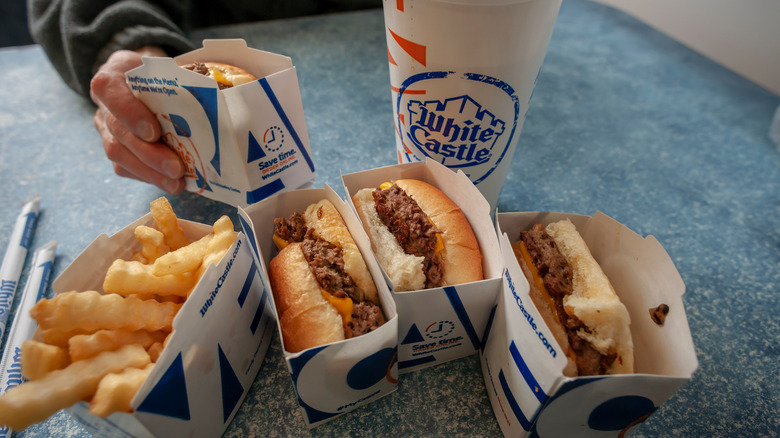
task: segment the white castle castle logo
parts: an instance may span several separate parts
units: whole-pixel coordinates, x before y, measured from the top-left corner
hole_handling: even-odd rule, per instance
[[[412,145],[428,156],[451,168],[475,166],[489,162],[495,145],[500,136],[504,133],[505,125],[504,121],[500,120],[467,95],[447,99],[443,102],[437,101],[409,101],[408,106],[408,131],[405,135]]]

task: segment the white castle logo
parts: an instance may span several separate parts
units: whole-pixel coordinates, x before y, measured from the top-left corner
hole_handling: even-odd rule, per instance
[[[505,124],[467,95],[447,99],[443,102],[437,101],[409,101],[408,106],[408,126],[407,139],[424,154],[452,168],[480,165],[490,161],[493,149],[498,139],[504,132]]]

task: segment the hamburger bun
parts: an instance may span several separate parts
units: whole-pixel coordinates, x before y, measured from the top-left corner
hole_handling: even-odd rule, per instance
[[[303,214],[293,214],[289,219],[277,218],[274,239],[280,251],[269,263],[269,276],[285,348],[289,352],[295,352],[365,334],[382,325],[386,321],[379,304],[378,292],[362,256],[337,209],[330,201],[323,200],[307,207]]]
[[[255,76],[240,67],[220,62],[197,62],[185,65],[181,67],[204,75],[216,80],[220,89],[228,88],[257,80]]]
[[[387,184],[378,189],[366,188],[359,190],[351,199],[371,241],[373,250],[380,264],[388,275],[395,291],[408,291],[434,287],[454,285],[483,279],[482,256],[477,239],[467,219],[459,207],[453,201],[437,188],[423,181],[411,179],[401,179],[393,182],[403,193],[412,199],[434,227],[437,241],[435,253],[441,263],[441,283],[430,286],[425,271],[425,255],[408,252],[398,240],[394,231],[389,228],[378,214],[374,191],[391,189],[393,185]],[[411,219],[401,217],[397,222],[407,222]],[[416,239],[420,236],[411,235],[408,239]]]
[[[545,228],[537,224],[532,230],[538,238],[521,233],[521,240],[513,244],[513,248],[529,284],[531,299],[568,359],[564,374],[568,376],[633,373],[633,345],[628,311],[615,292],[607,277],[592,255],[573,223],[567,219],[549,224]],[[555,255],[556,250],[562,259]]]

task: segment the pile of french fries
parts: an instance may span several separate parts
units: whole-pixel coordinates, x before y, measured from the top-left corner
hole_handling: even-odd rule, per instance
[[[200,239],[192,242],[184,235],[177,218],[166,198],[162,197],[150,203],[155,227],[140,226],[135,229],[135,235],[142,247],[128,260],[116,259],[105,274],[102,293],[95,291],[75,291],[60,293],[50,299],[42,299],[31,309],[31,316],[39,324],[35,336],[22,345],[22,373],[27,381],[0,396],[0,424],[15,430],[21,430],[83,400],[90,402],[90,413],[104,418],[114,412],[131,412],[130,402],[149,374],[171,336],[173,319],[209,264],[216,264],[233,243],[237,234],[229,217],[223,216],[213,224],[213,231]]]

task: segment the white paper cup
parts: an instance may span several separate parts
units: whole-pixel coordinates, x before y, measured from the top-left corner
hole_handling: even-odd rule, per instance
[[[400,163],[418,161],[429,157],[455,170],[461,169],[475,183],[494,210],[516,147],[527,109],[562,0],[385,0],[384,9],[398,159]]]

